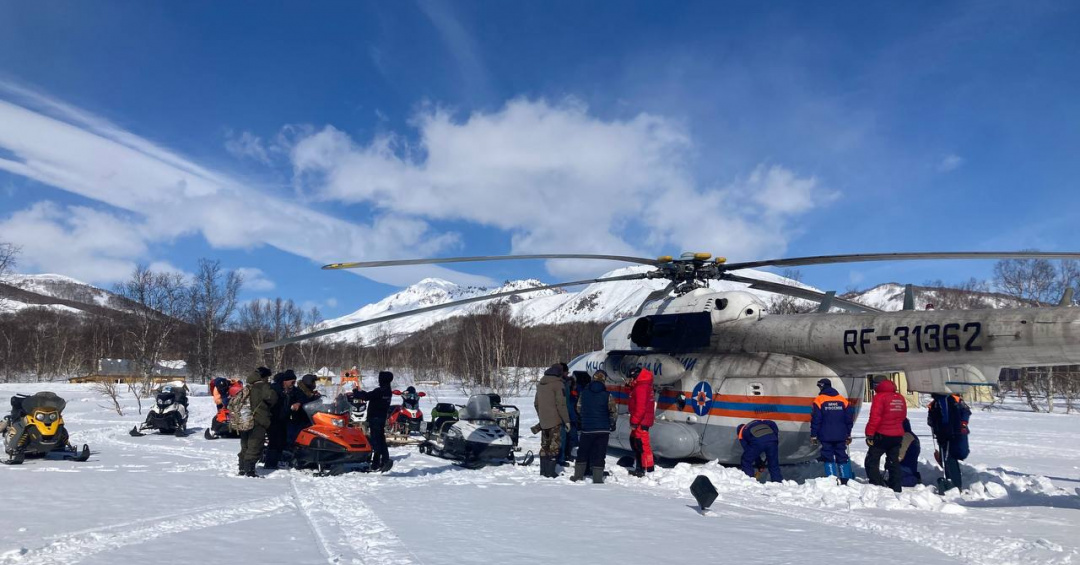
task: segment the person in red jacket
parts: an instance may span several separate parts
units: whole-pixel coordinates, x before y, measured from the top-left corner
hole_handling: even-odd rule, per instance
[[[869,420],[865,429],[866,441],[869,448],[864,464],[869,482],[874,485],[885,486],[880,467],[881,455],[885,455],[889,478],[889,487],[896,492],[901,492],[902,471],[899,454],[905,432],[902,424],[907,416],[907,403],[903,396],[897,393],[895,384],[889,380],[884,380],[876,385]]]
[[[645,473],[654,471],[654,461],[649,434],[649,429],[654,423],[656,407],[653,388],[653,375],[650,370],[634,366],[628,373],[628,383],[630,387],[629,400],[629,411],[631,428],[630,439],[631,446],[635,454],[636,467],[630,474],[640,477]]]

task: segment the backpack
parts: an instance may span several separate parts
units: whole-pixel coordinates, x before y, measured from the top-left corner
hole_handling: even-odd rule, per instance
[[[229,400],[228,407],[230,414],[228,423],[230,431],[237,432],[244,432],[252,430],[254,426],[254,415],[250,400],[250,386],[243,388],[240,392]]]

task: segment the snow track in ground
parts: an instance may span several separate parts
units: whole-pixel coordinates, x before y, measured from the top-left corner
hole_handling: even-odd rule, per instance
[[[12,550],[0,555],[0,565],[14,565],[27,563],[57,565],[64,565],[77,563],[92,555],[131,545],[148,543],[167,535],[224,525],[276,515],[291,510],[294,506],[289,497],[281,496],[252,501],[239,505],[232,504],[155,519],[117,524],[56,537],[52,542],[40,547]]]

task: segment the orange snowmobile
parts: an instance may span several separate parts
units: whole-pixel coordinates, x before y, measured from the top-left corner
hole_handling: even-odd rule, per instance
[[[360,428],[348,426],[350,412],[352,407],[345,395],[340,393],[335,399],[324,397],[304,404],[303,408],[314,424],[300,431],[293,447],[292,467],[300,469],[316,469],[319,473],[338,474],[350,471],[366,471],[370,463],[373,450],[365,434]]]

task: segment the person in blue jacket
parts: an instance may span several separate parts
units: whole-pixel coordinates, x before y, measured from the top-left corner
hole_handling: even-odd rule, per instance
[[[905,433],[902,440],[900,452],[900,465],[902,473],[901,487],[913,487],[921,484],[921,475],[918,469],[918,463],[921,450],[920,439],[913,433],[909,419],[905,419],[903,423],[903,428]]]
[[[753,420],[737,427],[737,436],[743,450],[741,461],[741,468],[749,477],[754,477],[756,464],[760,456],[764,454],[772,482],[781,482],[783,478],[779,465],[779,456],[778,451],[779,441],[778,428],[772,420]]]
[[[821,393],[812,401],[811,424],[811,445],[821,445],[819,460],[824,463],[826,476],[838,478],[841,485],[845,485],[853,476],[847,447],[851,442],[851,433],[854,422],[854,414],[849,401],[833,388],[829,379],[823,378],[816,383]]]
[[[928,423],[939,446],[939,462],[943,465],[945,477],[939,483],[939,490],[943,492],[953,488],[962,489],[962,479],[959,461],[966,459],[969,454],[969,422],[971,415],[970,409],[959,394],[933,394],[931,402],[928,407]]]

